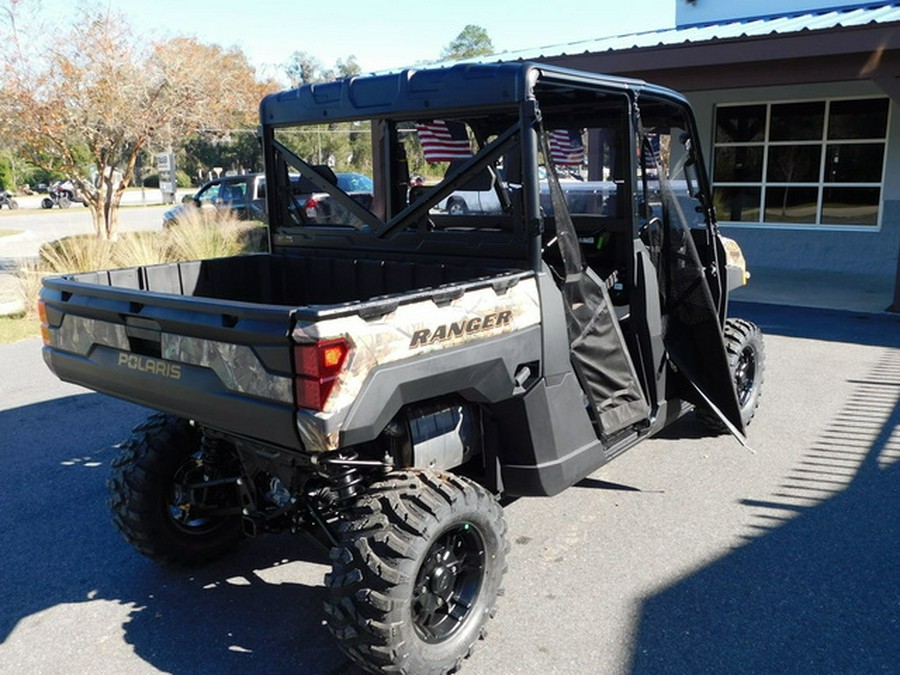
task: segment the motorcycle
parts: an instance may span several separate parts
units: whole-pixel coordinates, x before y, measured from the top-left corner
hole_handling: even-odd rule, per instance
[[[17,209],[19,205],[18,204],[15,199],[10,196],[9,192],[2,190],[0,193],[0,208],[5,205],[12,210]]]
[[[57,205],[61,208],[67,208],[74,202],[81,202],[82,200],[77,196],[75,187],[71,181],[67,180],[65,181],[57,181],[51,184],[48,189],[47,196],[42,199],[41,204],[42,208],[46,209],[50,209]]]

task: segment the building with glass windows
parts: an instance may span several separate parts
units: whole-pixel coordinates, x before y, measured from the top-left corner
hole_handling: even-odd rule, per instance
[[[635,77],[674,88],[688,96],[698,117],[722,232],[739,241],[756,276],[764,277],[848,280],[869,290],[900,311],[898,256],[900,249],[900,116],[895,113],[900,96],[900,2],[849,2],[838,0],[676,0],[676,28],[504,54],[503,58],[533,59],[585,70]]]

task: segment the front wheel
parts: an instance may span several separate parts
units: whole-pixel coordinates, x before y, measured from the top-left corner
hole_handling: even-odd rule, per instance
[[[10,200],[9,203],[9,207],[12,211],[19,208],[19,204],[14,200]]]
[[[447,209],[448,214],[452,216],[462,216],[468,214],[468,209],[466,203],[459,199],[452,199],[448,202]]]
[[[727,319],[724,329],[723,335],[731,373],[734,383],[742,419],[745,427],[749,425],[759,405],[765,370],[765,353],[762,332],[754,323],[740,319]],[[723,422],[710,410],[700,408],[696,411],[698,419],[711,431],[723,434],[727,429]]]
[[[328,627],[349,657],[371,672],[399,672],[439,674],[455,672],[483,635],[485,622],[494,615],[509,548],[502,510],[496,499],[481,486],[462,477],[431,471],[411,471],[392,474],[375,484],[361,497],[341,527],[338,545],[331,550],[332,572],[325,579],[330,594],[325,604]]]
[[[41,202],[41,207],[44,209],[52,209],[55,202],[49,197],[44,197]]]
[[[161,413],[153,415],[135,429],[128,441],[121,446],[121,453],[113,462],[113,471],[108,482],[109,504],[115,524],[128,542],[141,553],[159,562],[167,564],[197,565],[221,556],[235,546],[242,537],[242,523],[235,488],[227,479],[239,477],[239,463],[229,446],[208,446],[203,443],[201,433],[186,420]]]

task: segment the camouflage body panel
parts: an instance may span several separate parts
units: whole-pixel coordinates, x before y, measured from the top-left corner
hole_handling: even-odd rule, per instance
[[[350,344],[351,350],[346,363],[322,412],[298,411],[298,430],[308,451],[336,450],[340,443],[340,436],[347,413],[358,397],[368,374],[377,367],[516,332],[540,324],[541,315],[539,295],[536,280],[530,277],[499,291],[490,286],[470,290],[455,299],[438,303],[432,298],[401,305],[388,314],[368,320],[356,315],[313,322],[298,322],[291,337],[298,343],[343,338]]]
[[[87,357],[95,345],[101,345],[124,351],[129,351],[129,344],[124,325],[90,319],[66,313],[61,324],[58,328],[51,331],[52,347]]]
[[[180,364],[205,368],[214,372],[225,388],[235,392],[284,403],[293,403],[293,384],[291,378],[272,374],[265,369],[253,349],[249,346],[177,335],[161,332],[160,337],[161,356],[156,359],[132,353],[125,325],[67,314],[59,327],[50,331],[53,348],[87,357],[97,345],[120,351],[116,366],[180,380]]]
[[[239,392],[290,404],[293,400],[293,378],[274,375],[264,368],[252,348],[243,345],[163,333],[161,337],[161,355],[165,359],[211,369],[228,389]]]

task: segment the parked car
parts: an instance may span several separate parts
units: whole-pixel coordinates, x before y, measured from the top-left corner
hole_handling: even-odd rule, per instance
[[[196,194],[185,197],[180,205],[166,211],[163,216],[164,226],[171,227],[188,208],[228,208],[235,212],[241,219],[267,222],[265,194],[266,188],[265,174],[260,173],[226,177],[208,182]],[[302,222],[321,224],[342,220],[339,209],[335,208],[328,193],[319,189],[313,182],[298,175],[291,175],[295,203],[300,206]],[[373,181],[366,175],[349,172],[335,174],[328,166],[316,166],[317,170],[332,184],[349,195],[367,209],[371,207],[373,191]]]
[[[230,209],[242,220],[259,220],[265,222],[266,218],[265,205],[265,174],[255,173],[223,177],[207,182],[195,194],[186,196],[180,204],[165,211],[162,224],[166,227],[173,226],[188,209]]]
[[[347,214],[340,208],[334,204],[329,194],[319,189],[309,180],[299,176],[294,188],[296,200],[303,206],[303,215],[307,222],[318,224],[346,224]],[[328,181],[347,194],[366,209],[371,209],[374,190],[374,185],[372,179],[365,175],[351,172],[345,173],[334,173],[330,168],[323,166],[315,167]]]

